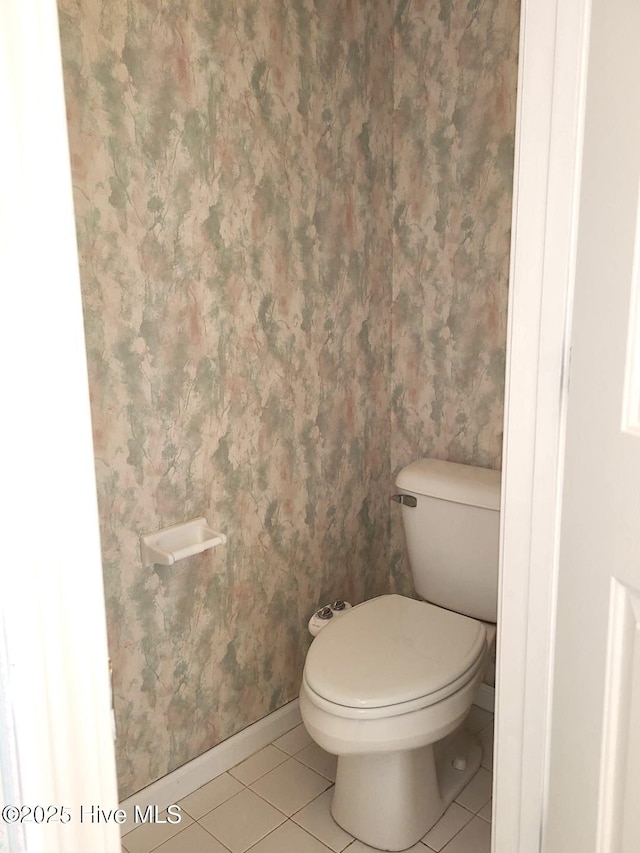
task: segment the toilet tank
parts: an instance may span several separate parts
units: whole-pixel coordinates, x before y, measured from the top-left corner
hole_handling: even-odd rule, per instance
[[[434,604],[483,621],[497,622],[497,606],[499,538],[500,472],[441,460],[421,459],[403,468],[395,480],[400,494],[409,498],[402,498],[402,517],[414,586],[420,597]]]

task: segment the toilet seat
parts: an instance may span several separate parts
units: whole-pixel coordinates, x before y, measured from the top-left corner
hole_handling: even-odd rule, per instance
[[[386,595],[365,602],[322,630],[311,645],[306,659],[303,680],[311,701],[320,708],[338,716],[362,719],[374,719],[402,714],[432,705],[450,696],[474,678],[484,661],[486,646],[486,633],[483,623],[425,602],[397,595]]]

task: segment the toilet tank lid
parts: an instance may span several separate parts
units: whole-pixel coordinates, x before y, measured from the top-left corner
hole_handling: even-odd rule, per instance
[[[432,459],[420,459],[404,467],[397,476],[396,485],[399,489],[422,495],[493,510],[500,510],[500,492],[501,472],[447,461]]]

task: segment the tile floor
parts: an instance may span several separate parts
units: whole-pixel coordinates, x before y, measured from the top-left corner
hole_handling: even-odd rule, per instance
[[[374,849],[354,839],[335,824],[329,812],[337,758],[324,752],[311,740],[303,726],[299,725],[227,772],[217,777],[180,801],[182,820],[179,824],[149,824],[138,827],[122,838],[123,853],[303,853],[365,853]],[[482,767],[435,826],[411,849],[409,853],[490,853],[493,731],[493,715],[474,705],[464,725],[479,735],[484,751]]]

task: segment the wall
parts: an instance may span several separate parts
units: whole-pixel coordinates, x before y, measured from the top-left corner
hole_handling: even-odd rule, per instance
[[[510,0],[434,2],[415,0],[397,3],[394,36],[394,206],[391,437],[392,474],[420,455],[498,469],[501,465],[504,383],[519,14],[519,4]],[[392,582],[396,590],[411,592],[398,510],[392,515]]]
[[[392,474],[406,461],[427,453],[497,467],[500,453],[517,9],[505,0],[487,3],[361,2],[162,0],[59,0],[90,377],[110,648],[113,660],[120,795],[127,796],[296,696],[308,639],[305,622],[316,604],[338,592],[356,601],[388,590],[391,584],[408,590],[397,516],[390,541]],[[201,514],[229,535],[229,545],[166,569],[141,567],[137,534]]]
[[[356,602],[387,589],[391,211],[390,205],[391,11],[387,3],[237,2],[60,0],[60,13],[87,338],[106,593],[118,729],[117,755],[121,797],[127,796],[296,696],[307,643],[306,621],[316,604],[339,592]],[[229,535],[229,546],[166,569],[141,567],[137,534],[202,514]]]

